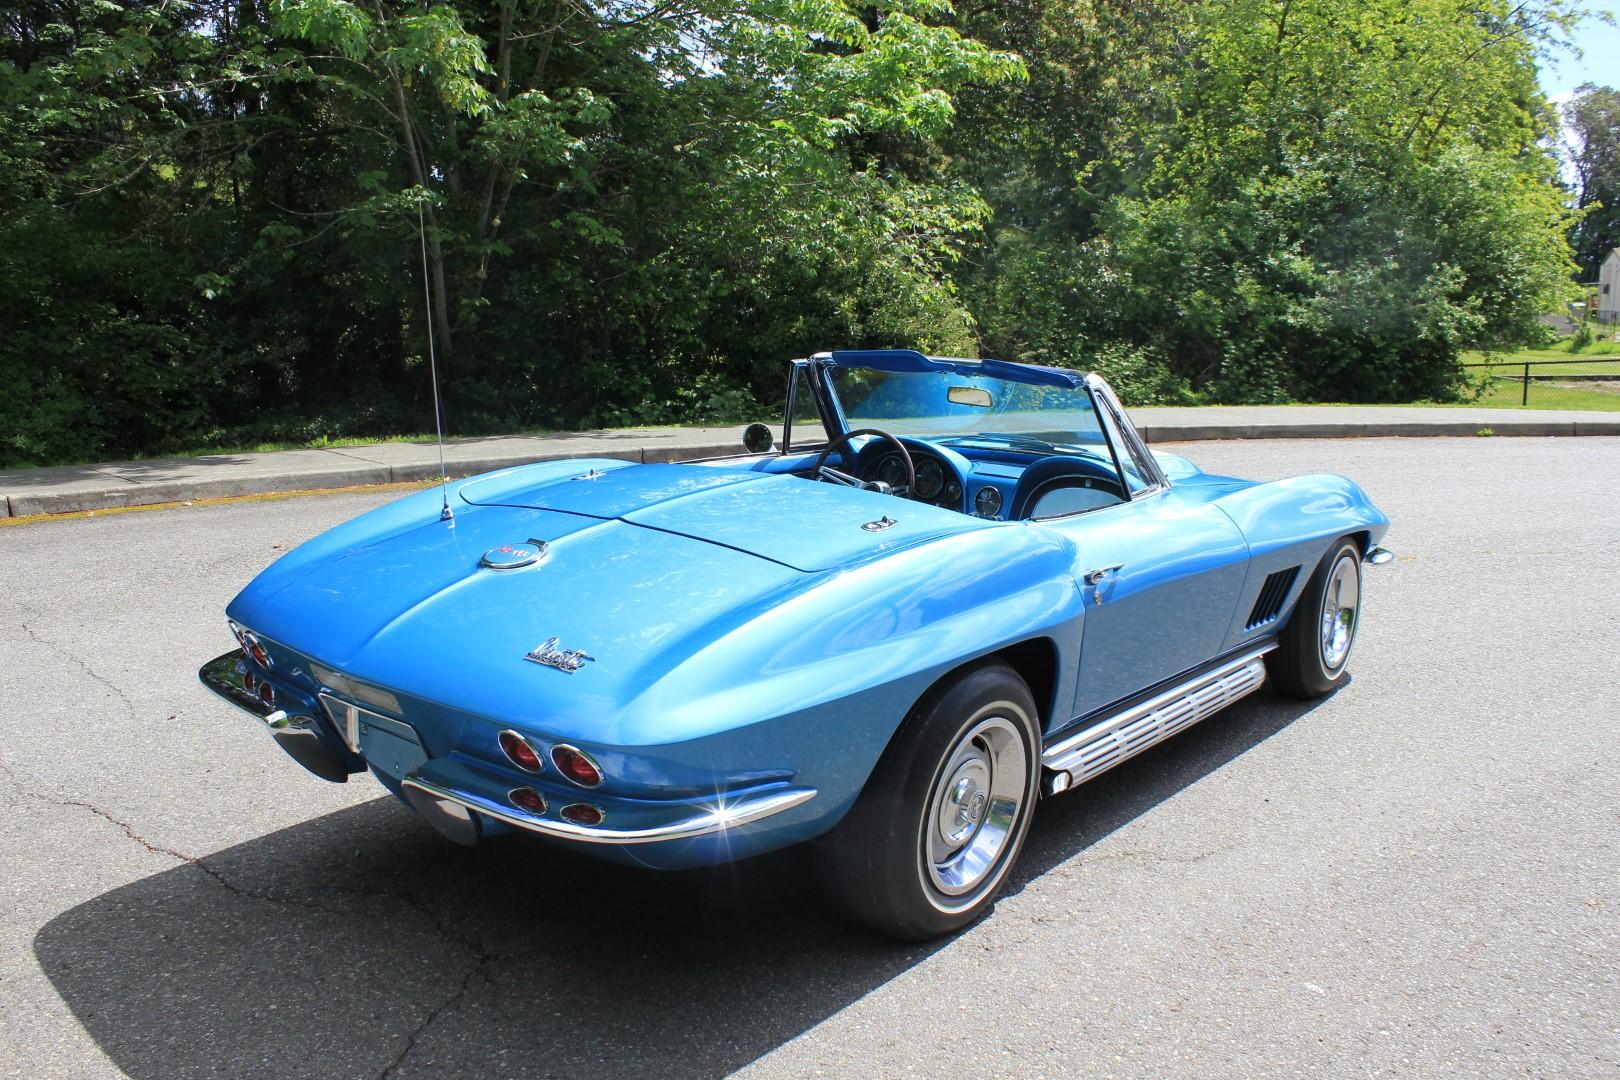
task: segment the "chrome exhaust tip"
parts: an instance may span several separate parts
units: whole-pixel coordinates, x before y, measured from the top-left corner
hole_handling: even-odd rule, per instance
[[[475,814],[463,805],[434,795],[417,787],[407,784],[404,788],[404,794],[407,801],[427,823],[447,839],[462,846],[476,846],[482,833]]]
[[[1376,546],[1369,549],[1364,556],[1364,562],[1370,565],[1377,566],[1384,565],[1394,560],[1395,556],[1394,552]]]
[[[279,747],[308,771],[319,778],[336,783],[345,783],[351,772],[350,767],[318,736],[313,718],[305,716],[288,716],[284,714],[272,714],[267,720],[271,736]]]

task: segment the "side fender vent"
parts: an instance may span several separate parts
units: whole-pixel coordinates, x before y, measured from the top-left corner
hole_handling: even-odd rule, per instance
[[[1245,626],[1245,631],[1252,630],[1276,619],[1297,577],[1300,567],[1295,567],[1271,573],[1264,582]]]

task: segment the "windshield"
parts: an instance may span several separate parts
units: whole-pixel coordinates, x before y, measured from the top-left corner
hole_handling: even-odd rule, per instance
[[[832,380],[850,429],[871,428],[931,439],[953,445],[985,444],[1047,453],[1068,448],[1107,455],[1104,438],[1091,398],[1083,387],[1061,387],[1027,384],[992,377],[945,371],[915,372],[839,366],[831,368]]]

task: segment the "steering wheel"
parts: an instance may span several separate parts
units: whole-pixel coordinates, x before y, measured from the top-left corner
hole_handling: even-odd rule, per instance
[[[829,443],[821,452],[813,465],[814,478],[857,488],[868,488],[867,483],[852,475],[827,466],[826,461],[834,451],[847,445],[852,438],[863,435],[871,435],[886,441],[898,450],[905,467],[907,482],[903,487],[895,489],[890,493],[907,498],[916,484],[915,469],[910,455],[904,444],[893,435],[878,429],[855,429]]]

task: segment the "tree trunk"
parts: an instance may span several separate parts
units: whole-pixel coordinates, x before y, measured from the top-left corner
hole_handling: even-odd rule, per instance
[[[432,318],[436,351],[441,371],[448,369],[454,361],[454,337],[449,317],[442,247],[436,235],[436,215],[432,206],[424,205],[425,237],[429,267]],[[413,183],[421,190],[426,190],[427,173],[422,160],[403,85],[397,71],[390,64],[389,71],[394,88],[399,121]]]

